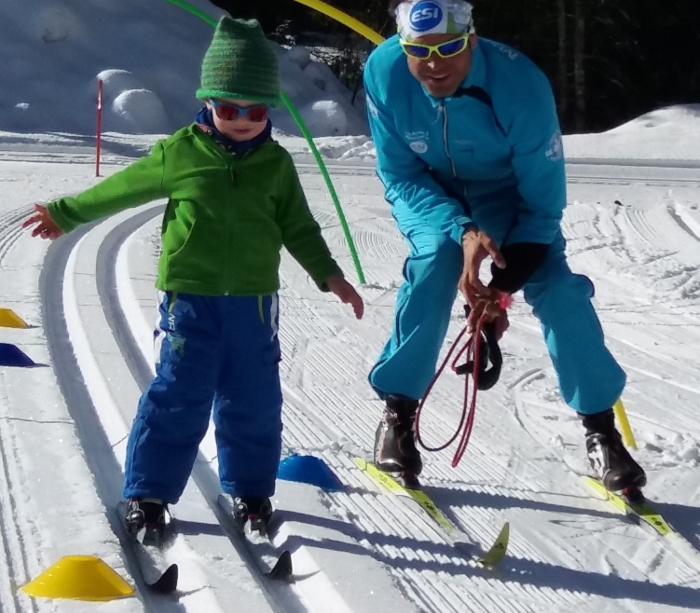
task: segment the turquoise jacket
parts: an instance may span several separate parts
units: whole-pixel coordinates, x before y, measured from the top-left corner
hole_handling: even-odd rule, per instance
[[[565,170],[561,137],[553,95],[546,77],[531,61],[510,47],[482,38],[472,53],[471,70],[457,92],[449,98],[437,99],[431,96],[409,71],[398,37],[394,36],[383,43],[370,55],[364,72],[370,124],[378,158],[378,174],[386,189],[385,194],[400,228],[412,225],[417,219],[459,242],[466,227],[473,224],[492,235],[499,243],[552,243],[557,235],[566,199]]]
[[[310,211],[291,157],[287,151],[272,139],[242,157],[236,157],[222,149],[207,133],[194,124],[155,144],[150,154],[75,197],[62,198],[47,205],[50,215],[63,231],[67,232],[84,223],[161,198],[168,198],[162,225],[162,251],[158,266],[157,288],[163,290],[213,296],[232,295],[268,295],[279,290],[280,251],[283,245],[324,291],[327,279],[341,272],[333,258]]]

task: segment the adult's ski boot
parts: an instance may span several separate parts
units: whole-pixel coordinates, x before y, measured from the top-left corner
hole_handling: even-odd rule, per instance
[[[243,497],[233,497],[233,518],[237,525],[241,531],[247,530],[257,532],[262,535],[266,535],[269,523],[273,513],[272,505],[269,498]]]
[[[145,544],[161,545],[167,523],[168,506],[162,500],[149,498],[134,498],[127,501],[124,521],[130,534]]]
[[[646,484],[646,476],[644,471],[641,467],[631,456],[623,444],[621,435],[615,428],[613,409],[591,415],[583,415],[583,424],[586,429],[586,446],[588,458],[595,475],[603,484],[605,488],[612,492],[620,493],[631,501],[643,501],[641,490]]]
[[[388,473],[397,474],[403,481],[405,486],[411,488],[421,487],[418,478],[422,468],[421,456],[415,445],[414,427],[416,411],[420,401],[397,395],[389,394],[386,398],[386,405],[382,419],[376,431],[374,451],[374,464],[381,470]]]

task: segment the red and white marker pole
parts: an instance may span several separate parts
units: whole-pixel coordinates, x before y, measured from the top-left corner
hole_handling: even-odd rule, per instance
[[[96,177],[100,177],[101,140],[102,122],[103,80],[98,78],[97,116],[96,153]]]

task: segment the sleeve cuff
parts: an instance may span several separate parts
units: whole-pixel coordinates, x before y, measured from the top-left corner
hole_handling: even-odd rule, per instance
[[[453,227],[450,236],[452,239],[460,245],[462,244],[462,239],[465,232],[471,227],[477,229],[476,224],[469,218],[465,216],[455,218]]]

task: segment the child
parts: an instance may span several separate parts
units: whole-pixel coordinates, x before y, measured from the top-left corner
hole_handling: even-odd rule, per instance
[[[345,278],[333,258],[309,209],[290,155],[271,138],[270,107],[280,105],[280,86],[277,60],[257,21],[234,20],[226,15],[220,20],[202,65],[201,86],[195,95],[206,103],[194,123],[155,145],[149,155],[74,198],[65,197],[37,209],[23,226],[35,226],[31,235],[54,239],[77,226],[154,199],[169,198],[162,223],[162,246],[156,286],[165,293],[160,308],[161,343],[155,378],[141,398],[128,443],[123,495],[127,500],[126,523],[135,534],[145,526],[163,531],[168,504],[176,503],[184,490],[213,409],[221,488],[234,499],[235,517],[242,527],[249,517],[269,520],[281,450],[282,400],[279,374],[278,301],[280,250],[283,244],[323,291],[329,291],[351,305],[358,320],[363,314],[363,300]]]

